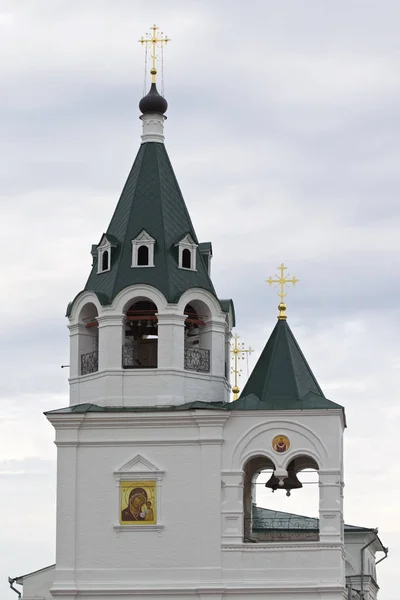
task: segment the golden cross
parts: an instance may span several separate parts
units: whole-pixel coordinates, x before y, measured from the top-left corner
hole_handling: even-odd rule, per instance
[[[285,291],[285,286],[290,283],[290,284],[294,285],[300,281],[296,277],[288,278],[284,276],[284,272],[287,268],[283,263],[276,269],[280,270],[280,276],[276,274],[277,279],[272,279],[271,275],[266,281],[270,286],[274,283],[279,284],[275,287],[280,287],[280,293],[278,290],[277,294],[281,299],[280,303],[278,307],[279,311],[278,320],[286,320],[286,306],[284,302],[284,299],[287,294]]]
[[[150,71],[152,78],[152,83],[156,83],[156,77],[157,71],[156,67],[157,55],[157,44],[160,44],[161,48],[163,43],[167,44],[166,43],[171,40],[162,33],[164,32],[160,32],[160,37],[157,37],[157,31],[159,28],[155,25],[151,26],[152,33],[147,33],[146,37],[142,37],[139,41],[142,45],[145,44],[146,46],[151,43],[152,47],[152,53],[151,57],[152,61],[152,67]]]
[[[254,350],[250,347],[246,349],[244,346],[244,343],[238,343],[239,335],[235,334],[233,337],[234,341],[231,346],[232,360],[234,360],[234,365],[231,369],[231,371],[234,375],[234,385],[232,388],[233,396],[233,400],[237,400],[239,396],[240,389],[238,386],[238,378],[241,374],[241,370],[238,367],[238,360],[244,359],[246,353],[251,354]]]

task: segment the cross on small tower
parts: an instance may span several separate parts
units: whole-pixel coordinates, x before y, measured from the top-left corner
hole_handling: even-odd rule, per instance
[[[286,311],[286,306],[284,302],[284,299],[287,294],[285,291],[285,286],[290,283],[294,286],[294,285],[300,281],[294,276],[292,278],[288,278],[284,276],[284,271],[288,269],[282,262],[279,267],[277,267],[280,272],[280,276],[276,274],[275,277],[278,279],[272,279],[271,275],[266,281],[270,286],[274,283],[279,284],[275,287],[280,287],[280,291],[277,292],[277,294],[280,298],[280,303],[278,307],[279,311],[278,320],[287,320]]]
[[[164,43],[171,41],[170,38],[166,37],[161,31],[160,33],[160,37],[157,37],[157,30],[159,29],[155,24],[151,28],[152,33],[147,33],[145,37],[141,36],[143,37],[138,41],[147,47],[150,43],[152,47],[152,56],[151,54],[152,66],[150,72],[152,76],[152,83],[156,83],[156,77],[157,71],[156,67],[157,55],[157,44],[159,44],[161,48]]]
[[[238,367],[238,360],[244,359],[246,352],[249,356],[254,350],[250,347],[246,349],[244,346],[244,343],[238,343],[239,335],[235,334],[233,337],[234,341],[231,346],[232,360],[234,360],[234,365],[231,369],[231,371],[234,375],[234,385],[232,389],[233,395],[233,400],[237,400],[239,396],[240,389],[238,386],[238,378],[242,372]]]

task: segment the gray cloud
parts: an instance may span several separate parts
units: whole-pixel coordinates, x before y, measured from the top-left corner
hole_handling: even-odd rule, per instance
[[[386,599],[397,600],[398,516],[399,488],[394,486],[399,452],[376,453],[380,447],[393,446],[400,418],[397,402],[400,362],[396,326],[398,320],[400,211],[398,207],[400,104],[398,29],[400,6],[394,1],[339,0],[333,4],[288,0],[283,6],[268,0],[253,0],[251,12],[241,2],[183,0],[172,3],[118,0],[118,11],[110,0],[16,2],[3,0],[0,7],[0,154],[0,198],[3,228],[0,239],[3,292],[0,297],[1,397],[0,475],[10,488],[0,512],[10,516],[29,486],[35,519],[23,527],[6,518],[1,522],[7,544],[0,569],[0,581],[54,561],[54,433],[41,412],[67,404],[67,373],[59,367],[68,361],[68,335],[64,313],[67,302],[83,287],[90,269],[90,247],[106,228],[139,144],[140,128],[137,105],[143,89],[143,57],[137,41],[156,17],[173,40],[165,55],[165,92],[170,104],[166,126],[167,147],[200,239],[214,242],[213,278],[219,294],[235,300],[239,333],[256,350],[249,363],[251,369],[275,322],[277,298],[264,281],[283,260],[301,281],[287,298],[290,325],[327,396],[346,406],[349,427],[346,433],[346,522],[380,527],[383,543],[394,544],[391,558],[380,566],[380,584]],[[292,504],[290,510],[307,510],[308,495]]]

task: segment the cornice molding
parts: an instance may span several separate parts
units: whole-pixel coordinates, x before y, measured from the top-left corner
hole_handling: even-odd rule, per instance
[[[302,583],[294,582],[289,586],[286,581],[250,586],[248,584],[241,587],[236,584],[225,583],[218,586],[214,583],[207,586],[206,584],[200,585],[173,586],[155,587],[127,587],[110,589],[110,584],[106,583],[101,587],[97,581],[85,583],[85,588],[70,586],[61,587],[53,586],[51,592],[54,597],[70,597],[77,594],[78,598],[104,596],[110,597],[153,596],[186,596],[191,593],[195,599],[198,595],[233,594],[258,594],[265,597],[267,591],[282,595],[295,592],[299,594],[334,593],[345,593],[345,586],[338,583],[326,584],[307,582]]]
[[[334,549],[342,551],[344,546],[343,542],[322,542],[324,543],[316,542],[286,542],[278,543],[266,542],[265,544],[258,542],[255,544],[250,544],[244,543],[238,544],[222,543],[222,551],[235,552],[265,552],[269,553],[277,550],[294,551],[296,552],[300,549],[318,552],[322,550],[330,550]]]

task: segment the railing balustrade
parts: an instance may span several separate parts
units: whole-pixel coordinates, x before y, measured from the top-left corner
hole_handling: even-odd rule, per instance
[[[201,348],[194,347],[190,347],[185,349],[184,360],[184,369],[189,370],[200,372],[210,372],[210,350]]]
[[[80,358],[81,360],[81,375],[84,375],[96,372],[98,371],[98,351],[93,351],[88,353],[82,354]]]

